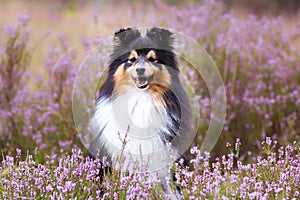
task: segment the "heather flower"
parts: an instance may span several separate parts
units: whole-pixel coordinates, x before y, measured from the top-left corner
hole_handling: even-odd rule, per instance
[[[26,12],[22,14],[22,13],[17,14],[18,19],[21,25],[23,25],[27,24],[27,23],[29,19],[29,17],[28,12]]]

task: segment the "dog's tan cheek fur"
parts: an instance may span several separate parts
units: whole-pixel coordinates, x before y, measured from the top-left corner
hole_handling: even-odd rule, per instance
[[[149,90],[152,92],[155,97],[155,100],[159,103],[166,107],[166,103],[163,97],[163,96],[169,89],[171,82],[171,78],[169,73],[165,66],[163,66],[161,70],[157,68],[156,67],[155,71],[153,75],[154,79],[153,78],[152,84],[150,84]]]
[[[114,75],[115,87],[114,92],[114,96],[118,96],[124,94],[126,91],[126,86],[134,85],[132,78],[130,76],[130,69],[125,70],[124,68],[124,64],[123,64],[119,66]]]

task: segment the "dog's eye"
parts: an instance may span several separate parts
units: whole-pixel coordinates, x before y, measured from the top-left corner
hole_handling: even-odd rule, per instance
[[[151,62],[155,62],[155,59],[153,57],[149,57],[148,60]]]
[[[128,60],[131,62],[135,62],[137,60],[135,59],[137,58],[133,57]]]

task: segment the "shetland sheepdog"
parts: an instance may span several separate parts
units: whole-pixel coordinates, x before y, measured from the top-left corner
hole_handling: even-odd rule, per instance
[[[129,167],[133,163],[147,167],[154,176],[157,172],[163,184],[169,173],[168,167],[170,163],[182,158],[184,152],[185,152],[190,135],[191,117],[191,112],[188,99],[180,78],[180,73],[177,56],[174,52],[174,33],[164,29],[154,27],[142,32],[141,30],[129,28],[120,30],[116,32],[113,40],[113,47],[108,66],[107,76],[98,93],[94,113],[90,121],[91,132],[95,138],[94,142],[97,146],[100,157],[106,157],[115,165],[120,166],[126,170],[137,169],[137,166]]]

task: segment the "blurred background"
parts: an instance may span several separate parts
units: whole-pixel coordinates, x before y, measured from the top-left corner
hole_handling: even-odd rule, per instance
[[[176,15],[176,13],[172,13],[172,9],[167,10],[166,6],[180,8],[189,7],[192,5],[205,5],[208,1],[198,0],[187,0],[183,1],[175,0],[165,0],[157,1],[153,0],[142,2],[135,0],[85,0],[59,0],[49,1],[45,0],[41,1],[27,0],[28,1],[6,0],[0,0],[0,12],[1,10],[0,24],[1,28],[6,22],[17,22],[16,13],[28,12],[30,19],[29,26],[32,27],[32,43],[36,43],[38,51],[35,52],[34,61],[38,65],[42,64],[47,47],[56,40],[52,38],[59,33],[64,33],[70,44],[73,47],[80,44],[83,38],[94,38],[97,36],[105,37],[110,36],[121,27],[145,27],[155,25],[166,26],[164,22],[159,20],[159,15],[164,14]],[[252,14],[260,18],[266,16],[270,18],[277,16],[284,16],[292,25],[294,20],[299,20],[299,12],[300,0],[291,0],[287,1],[281,0],[224,0],[218,2],[223,4],[222,12],[233,12],[235,17],[243,19]],[[35,67],[32,73],[40,72],[39,68]],[[45,38],[49,33],[50,37]],[[180,31],[184,33],[184,30],[177,30]]]
[[[175,1],[167,0],[157,1],[85,0],[46,0],[34,1],[0,0],[0,26],[2,30],[0,37],[0,78],[1,88],[0,117],[0,149],[5,153],[14,154],[16,147],[32,151],[37,148],[46,154],[68,151],[74,146],[81,145],[72,121],[71,95],[75,72],[80,64],[83,55],[95,45],[122,27],[142,27],[159,26],[176,30],[186,34],[198,41],[212,57],[219,69],[226,87],[228,104],[226,123],[221,137],[213,152],[213,156],[227,151],[226,142],[233,143],[238,137],[242,140],[241,159],[251,160],[250,155],[259,153],[262,140],[269,136],[283,145],[300,139],[300,54],[300,0],[226,0],[222,1],[204,0]],[[198,136],[195,140],[195,144],[201,144],[210,118],[210,100],[204,83],[195,81],[195,87],[199,89],[195,95],[201,106],[199,111],[203,117]],[[190,80],[195,80],[195,73],[186,74]]]

